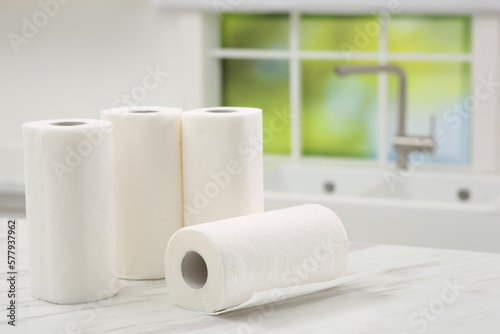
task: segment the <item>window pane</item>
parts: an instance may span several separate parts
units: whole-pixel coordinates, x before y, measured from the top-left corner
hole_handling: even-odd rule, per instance
[[[263,109],[263,123],[264,153],[271,153],[288,154],[290,150],[290,143],[289,92],[288,60],[253,60],[227,59],[222,61],[223,79],[222,85],[223,89],[223,105],[230,106],[256,107]]]
[[[467,164],[469,160],[469,110],[466,99],[470,94],[470,64],[460,62],[400,62],[395,64],[402,66],[407,74],[408,85],[407,118],[406,130],[408,135],[417,135],[428,136],[430,132],[431,115],[436,115],[436,132],[438,143],[434,155],[426,155],[425,162],[463,164]],[[389,84],[389,140],[392,141],[392,136],[396,133],[397,113],[397,102],[399,98],[398,80],[390,75]],[[389,147],[389,159],[394,160],[395,154],[392,143],[388,143]]]
[[[470,17],[441,17],[423,16],[416,17],[408,16],[392,17],[389,26],[389,52],[429,52],[458,53],[470,52],[470,38],[471,22]]]
[[[376,51],[378,48],[378,37],[380,29],[377,19],[367,16],[346,16],[304,15],[300,23],[301,39],[301,48],[305,50],[340,50],[348,52],[365,52]]]
[[[317,60],[307,60],[302,62],[302,121],[303,155],[324,155],[348,157],[376,158],[377,132],[377,75],[370,74],[366,75],[354,75],[343,77],[336,75],[333,70],[337,65],[346,65],[346,62]],[[353,62],[348,65],[367,64],[367,62]]]
[[[288,49],[289,24],[288,15],[280,15],[268,14],[264,15],[252,14],[223,14],[222,19],[221,28],[222,46],[226,48],[249,48],[272,49]]]

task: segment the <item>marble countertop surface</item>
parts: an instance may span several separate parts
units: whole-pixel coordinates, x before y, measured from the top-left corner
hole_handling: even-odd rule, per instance
[[[320,292],[275,303],[216,316],[204,315],[178,307],[167,291],[164,280],[136,281],[120,280],[121,290],[115,297],[94,303],[75,305],[58,305],[34,299],[29,294],[26,229],[25,222],[18,221],[17,255],[18,259],[17,306],[17,325],[15,329],[7,324],[6,240],[7,221],[3,218],[0,227],[0,313],[0,333],[205,333],[374,333],[393,334],[432,333],[500,333],[500,254],[397,246],[352,244],[347,273],[353,273],[382,268],[382,272]]]

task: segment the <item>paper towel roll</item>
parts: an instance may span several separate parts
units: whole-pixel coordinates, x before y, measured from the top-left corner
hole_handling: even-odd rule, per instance
[[[340,219],[331,210],[319,205],[310,204],[295,207],[186,227],[175,233],[170,240],[166,251],[165,262],[167,286],[177,303],[186,308],[213,314],[270,302],[331,287],[344,271],[348,255],[348,240]]]
[[[118,282],[116,276],[116,257],[115,228],[113,211],[112,164],[112,127],[110,122],[86,119],[60,119],[25,123],[23,127],[25,166],[26,206],[29,230],[31,293],[33,297],[51,302],[64,304],[90,302],[110,297],[118,292]]]
[[[158,279],[164,277],[164,253],[170,236],[182,226],[182,182],[181,159],[181,110],[176,108],[150,107],[125,107],[101,111],[101,117],[113,123],[115,171],[116,212],[118,233],[118,260],[120,277],[132,279]]]
[[[262,123],[262,110],[253,108],[225,107],[209,108],[192,110],[183,113],[182,128],[183,152],[184,212],[184,225],[188,226],[211,221],[262,212],[263,208]]]

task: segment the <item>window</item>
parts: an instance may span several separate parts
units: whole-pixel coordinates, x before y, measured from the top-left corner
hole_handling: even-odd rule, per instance
[[[302,15],[290,14],[225,14],[220,22],[221,44],[214,54],[221,61],[222,81],[222,105],[257,106],[263,108],[264,128],[268,127],[276,112],[286,111],[300,118],[300,126],[296,128],[287,123],[273,134],[272,140],[265,141],[265,153],[357,158],[387,162],[396,159],[391,140],[396,131],[398,90],[396,77],[384,74],[368,74],[339,77],[332,70],[339,65],[374,64],[396,64],[404,69],[408,77],[407,130],[408,135],[430,135],[431,115],[436,115],[436,126],[445,131],[446,140],[438,144],[436,153],[425,162],[456,164],[469,164],[469,118],[459,124],[448,122],[449,111],[460,107],[462,115],[470,112],[462,101],[470,94],[471,80],[471,18],[467,16],[393,16],[388,23],[383,18],[370,16]],[[293,145],[294,140],[299,141],[298,145]]]

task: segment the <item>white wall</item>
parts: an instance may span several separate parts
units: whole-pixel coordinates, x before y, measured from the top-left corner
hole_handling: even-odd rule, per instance
[[[39,13],[42,9],[40,3],[55,3],[56,0],[31,1],[27,0],[0,0],[0,191],[15,188],[22,189],[23,180],[21,123],[44,119],[73,117],[86,118],[98,118],[100,110],[108,108],[124,93],[131,93],[135,86],[142,85],[142,80],[148,73],[146,69],[159,67],[162,72],[169,72],[168,77],[162,79],[158,87],[148,92],[144,101],[137,101],[137,104],[150,105],[181,106],[176,84],[176,65],[178,56],[175,49],[176,39],[174,16],[169,11],[156,9],[150,1],[118,0],[75,0],[59,5],[58,11],[30,38],[26,38],[27,43],[19,45],[17,55],[8,38],[14,33],[22,37],[23,16],[32,22],[34,14],[42,25],[44,15]]]

